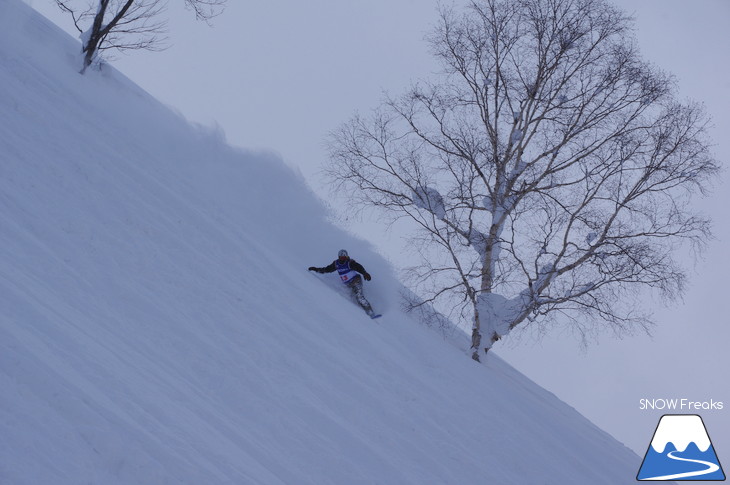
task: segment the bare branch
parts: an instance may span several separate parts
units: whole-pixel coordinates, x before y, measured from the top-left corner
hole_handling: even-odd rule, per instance
[[[113,49],[122,51],[135,49],[160,50],[165,48],[164,43],[166,39],[167,21],[161,19],[167,4],[161,0],[97,0],[85,3],[81,0],[54,0],[61,10],[71,15],[75,26],[82,35],[82,51],[84,55],[82,73],[90,66],[102,51]],[[184,5],[195,12],[196,19],[208,22],[214,17],[221,13],[227,0],[185,0]],[[89,23],[86,28],[81,25]]]

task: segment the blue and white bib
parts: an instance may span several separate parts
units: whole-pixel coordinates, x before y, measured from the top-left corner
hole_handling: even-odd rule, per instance
[[[348,283],[357,276],[360,274],[358,272],[350,268],[350,260],[346,260],[348,261],[342,262],[336,261],[336,268],[342,282],[344,283]]]

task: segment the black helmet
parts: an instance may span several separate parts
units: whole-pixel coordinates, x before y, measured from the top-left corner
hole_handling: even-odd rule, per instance
[[[343,259],[341,260],[348,259],[349,259],[349,257],[348,253],[345,249],[341,249],[338,253],[338,259]]]

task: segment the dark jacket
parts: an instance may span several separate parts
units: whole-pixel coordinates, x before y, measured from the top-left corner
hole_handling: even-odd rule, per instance
[[[366,281],[370,281],[371,277],[364,268],[361,264],[352,259],[349,259],[349,265],[351,269],[363,275]],[[311,271],[315,271],[319,273],[329,273],[333,272],[337,270],[337,264],[338,260],[334,260],[332,263],[325,267],[320,268],[318,267],[310,267],[309,270]]]

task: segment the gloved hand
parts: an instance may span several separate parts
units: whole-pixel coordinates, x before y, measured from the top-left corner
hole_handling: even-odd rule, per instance
[[[366,281],[370,281],[371,279],[371,275],[367,273],[366,273],[363,275]]]
[[[318,268],[311,266],[313,267],[309,267],[308,270],[311,271],[317,271],[318,273]]]

